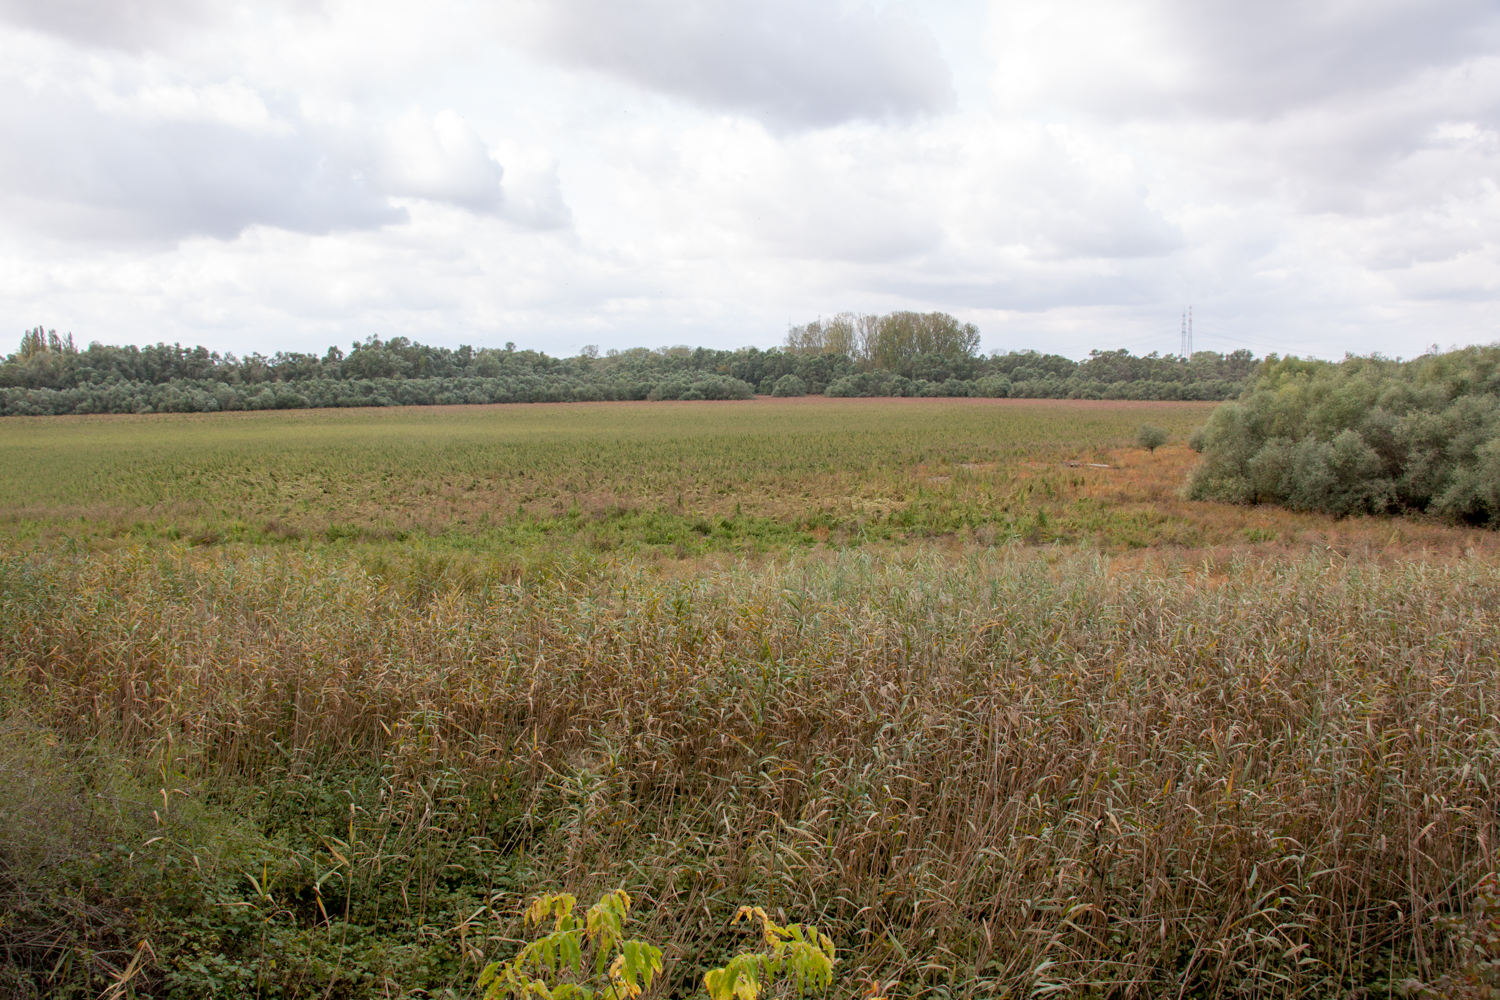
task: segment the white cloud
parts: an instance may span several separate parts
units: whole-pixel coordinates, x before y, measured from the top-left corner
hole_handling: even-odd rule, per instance
[[[387,123],[380,143],[378,172],[382,189],[393,195],[443,201],[480,211],[496,211],[501,205],[503,168],[493,158],[472,126],[452,110],[446,110],[431,119],[413,109]]]
[[[251,226],[268,225],[299,232],[322,233],[405,223],[409,198],[440,201],[509,220],[525,229],[567,226],[570,217],[556,180],[556,169],[522,171],[514,198],[506,197],[503,168],[473,125],[450,108],[430,117],[413,106],[400,113],[324,95],[293,101],[271,81],[250,82],[235,65],[219,79],[197,67],[150,54],[78,50],[54,38],[15,38],[0,31],[0,56],[11,56],[0,73],[0,201],[7,205],[11,224],[42,234],[88,240],[172,240],[198,235],[233,238]]]
[[[237,77],[227,81],[196,86],[184,83],[156,83],[144,85],[132,93],[122,95],[102,88],[94,97],[99,110],[145,122],[163,122],[167,121],[213,123],[254,134],[285,136],[295,132],[294,126],[268,109],[261,94]]]

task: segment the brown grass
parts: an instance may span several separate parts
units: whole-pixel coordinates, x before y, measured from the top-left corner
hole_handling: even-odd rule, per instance
[[[1494,533],[1399,518],[1349,519],[1181,501],[1176,490],[1196,457],[1178,442],[1148,454],[1107,428],[1200,417],[1156,404],[802,400],[743,404],[644,404],[642,436],[668,405],[685,414],[757,412],[786,423],[720,467],[718,445],[663,437],[652,464],[624,469],[587,411],[570,459],[514,478],[473,474],[500,452],[458,448],[373,477],[355,467],[345,496],[315,476],[320,444],[299,470],[250,440],[245,504],[266,544],[227,542],[210,523],[144,542],[127,522],[111,539],[63,523],[59,503],[18,524],[0,559],[0,834],[0,896],[13,908],[61,885],[87,903],[14,928],[11,958],[55,986],[64,952],[101,987],[150,935],[159,958],[132,985],[153,996],[194,956],[226,956],[287,996],[465,994],[480,963],[513,950],[521,899],[550,887],[589,895],[621,884],[639,897],[644,937],[669,946],[663,994],[683,995],[734,943],[724,924],[740,902],[824,926],[842,948],[841,982],[900,979],[899,996],[1371,997],[1456,969],[1477,883],[1495,868],[1500,809],[1500,557]],[[812,542],[744,555],[664,543],[642,555],[603,528],[659,508],[689,520],[752,506],[766,518],[804,522]],[[443,531],[485,508],[577,506],[578,547],[554,552],[554,535],[502,547],[472,531],[451,544],[394,540],[398,515]],[[951,434],[835,449],[816,435],[777,456],[803,413],[859,422],[898,411]],[[1115,421],[1029,451],[987,440],[971,416],[1004,411],[1044,423],[1089,413]],[[137,467],[135,486],[55,476],[47,487],[94,513],[192,475]],[[279,880],[262,937],[234,938],[225,915],[262,911],[245,873]],[[316,532],[383,498],[390,506],[357,544],[326,545]],[[102,887],[119,871],[144,872],[173,891],[156,911]],[[93,832],[111,781],[147,792],[120,800],[108,837]],[[106,840],[120,851],[70,882],[62,876]],[[858,536],[906,511],[913,529],[862,543]],[[1077,546],[1052,545],[1041,524],[1063,524]],[[262,431],[284,425],[238,414],[227,425]],[[313,435],[348,431],[296,413]],[[437,432],[418,421],[401,447]],[[177,433],[194,420],[145,418]],[[462,433],[500,434],[482,420]]]
[[[198,796],[292,758],[306,774],[378,766],[386,791],[346,834],[367,887],[425,843],[432,856],[405,876],[418,886],[480,842],[525,852],[540,888],[623,885],[646,900],[647,934],[690,967],[735,904],[753,900],[834,929],[845,954],[844,976],[899,977],[909,991],[1110,993],[1309,996],[1372,988],[1392,976],[1436,977],[1456,952],[1433,918],[1462,908],[1469,888],[1496,866],[1500,576],[1493,558],[1462,557],[1390,564],[1328,555],[1286,559],[1139,557],[1124,565],[1092,555],[967,552],[955,559],[844,556],[666,580],[636,569],[517,585],[444,566],[453,585],[412,606],[410,580],[375,581],[355,563],[287,552],[231,559],[135,549],[80,560],[53,556],[12,564],[3,654],[34,715],[71,737],[175,749]]]

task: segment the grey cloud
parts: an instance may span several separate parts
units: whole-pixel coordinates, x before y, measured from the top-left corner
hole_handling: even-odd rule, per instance
[[[1038,43],[1048,47],[1047,99],[1109,117],[1174,117],[1184,113],[1266,120],[1343,97],[1385,92],[1419,78],[1493,53],[1500,42],[1500,8],[1489,0],[1277,0],[1186,3],[1171,0],[1064,0],[1048,5],[1046,18],[1012,24],[1000,37],[1005,60],[1024,60]],[[1102,23],[1115,27],[1119,37],[1098,38]]]
[[[505,172],[470,125],[450,110],[431,118],[413,110],[372,131],[365,126],[326,134],[306,125],[250,130],[215,121],[143,120],[104,113],[87,101],[53,93],[38,95],[0,84],[0,200],[11,220],[60,239],[173,240],[196,235],[230,239],[254,224],[307,233],[368,229],[407,222],[409,213],[390,198],[424,199],[498,217],[526,230],[567,228],[573,222],[553,169],[548,174],[522,173],[516,185],[502,185]]]
[[[153,47],[176,28],[205,25],[214,19],[213,5],[207,0],[0,0],[0,20],[82,44],[133,51]]]
[[[395,207],[351,164],[337,161],[305,135],[262,136],[214,123],[137,123],[104,116],[86,104],[62,98],[38,98],[13,92],[0,95],[0,131],[7,139],[0,147],[0,182],[11,217],[52,235],[69,238],[174,239],[196,235],[230,238],[256,223],[312,234],[404,222],[407,213]]]
[[[563,196],[559,175],[555,163],[541,172],[517,172],[506,180],[501,214],[507,221],[523,229],[542,231],[571,229],[574,223],[573,214]]]
[[[868,4],[851,7],[831,0],[767,0],[748,4],[733,0],[557,0],[541,9],[539,40],[543,50],[562,63],[597,70],[704,107],[760,116],[777,128],[821,127],[856,119],[902,118],[945,111],[955,104],[950,74],[931,33],[899,6],[875,12]]]
[[[1179,51],[1195,69],[1175,98],[1222,114],[1275,115],[1309,102],[1352,92],[1383,90],[1423,73],[1492,52],[1500,38],[1500,8],[1488,0],[1387,0],[1311,3],[1301,0],[1265,0],[1252,4],[1224,1],[1216,3],[1171,4],[1168,13]]]

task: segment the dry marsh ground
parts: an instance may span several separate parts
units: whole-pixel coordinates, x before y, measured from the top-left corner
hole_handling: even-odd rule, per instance
[[[1179,441],[1206,413],[1194,405],[811,400],[0,422],[0,510],[10,517],[0,567],[0,897],[0,991],[93,995],[118,980],[142,996],[468,996],[482,962],[514,951],[523,898],[547,889],[627,888],[669,963],[661,994],[690,995],[702,970],[742,944],[726,920],[743,901],[821,925],[839,942],[841,996],[878,977],[904,996],[1385,997],[1416,981],[1456,996],[1480,983],[1478,884],[1494,869],[1500,809],[1500,568],[1492,534],[1394,518],[1349,521],[1181,501],[1175,493],[1194,457]],[[1153,454],[1129,446],[1139,422],[1165,426],[1177,440]]]

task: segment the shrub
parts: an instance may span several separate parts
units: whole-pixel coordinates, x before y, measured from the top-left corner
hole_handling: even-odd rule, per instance
[[[1397,511],[1425,512],[1475,524],[1500,523],[1500,347],[1474,347],[1400,363],[1376,357],[1350,357],[1339,363],[1268,358],[1254,386],[1237,401],[1216,409],[1198,437],[1204,459],[1190,479],[1188,493],[1192,498],[1247,503],[1274,503],[1298,509],[1343,515]]]
[[[1136,439],[1138,446],[1146,449],[1152,453],[1167,442],[1169,436],[1165,430],[1148,424],[1143,424],[1138,429]]]
[[[803,380],[795,375],[788,374],[783,376],[775,382],[771,394],[776,397],[798,397],[807,395],[807,387]]]
[[[0,361],[0,416],[100,413],[151,413],[300,408],[677,399],[694,390],[710,400],[747,398],[757,392],[772,394],[779,379],[794,374],[807,393],[837,396],[939,396],[1221,400],[1236,397],[1256,363],[1247,351],[1224,356],[1201,351],[1191,359],[1095,351],[1086,363],[1030,351],[982,357],[947,350],[936,340],[908,344],[916,352],[881,353],[883,362],[857,348],[851,355],[802,339],[795,350],[632,349],[602,358],[589,352],[567,359],[530,351],[431,347],[396,338],[386,342],[371,338],[347,354],[332,347],[325,356],[296,353],[225,355],[179,345],[113,347],[95,343],[80,351],[64,338],[44,334],[39,348],[34,329],[23,338],[22,350]],[[917,314],[896,314],[906,333],[918,333]],[[801,333],[822,336],[833,328],[811,323]],[[941,325],[953,335],[964,331],[945,320]]]

